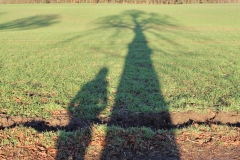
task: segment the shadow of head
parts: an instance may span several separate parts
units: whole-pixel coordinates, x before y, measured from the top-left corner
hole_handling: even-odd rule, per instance
[[[108,83],[106,79],[108,72],[108,68],[104,67],[98,72],[94,78],[83,86],[82,86],[80,90],[75,96],[72,100],[70,104],[69,110],[73,115],[77,117],[94,118],[103,110],[106,108],[107,102],[107,87]]]
[[[59,21],[58,19],[61,18],[57,15],[55,14],[51,14],[49,15],[38,15],[25,18],[18,19],[8,22],[1,24],[0,25],[0,30],[22,30],[35,29],[49,26],[60,22]]]

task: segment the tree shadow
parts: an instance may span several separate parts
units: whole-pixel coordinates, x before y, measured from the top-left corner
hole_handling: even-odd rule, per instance
[[[126,11],[123,16],[127,16],[131,18],[133,23],[131,26],[125,25],[123,20],[121,20],[121,16],[117,17],[111,17],[116,21],[111,24],[110,22],[109,26],[124,29],[131,29],[134,33],[134,37],[132,42],[128,46],[128,53],[126,57],[124,69],[121,78],[120,83],[117,90],[116,99],[113,111],[113,114],[118,109],[124,109],[131,110],[135,112],[138,111],[142,112],[146,110],[151,111],[156,108],[162,108],[166,107],[166,102],[165,104],[164,98],[161,94],[159,81],[156,73],[154,69],[153,63],[151,59],[152,50],[148,46],[148,41],[143,32],[155,25],[168,26],[174,26],[167,21],[168,17],[165,16],[160,18],[156,18],[160,15],[150,13],[148,17],[143,17],[148,14],[142,11],[134,10],[130,11]],[[109,21],[108,18],[102,21]]]
[[[18,19],[8,22],[0,24],[0,30],[22,30],[35,29],[49,26],[60,22],[59,21],[58,19],[61,18],[58,15],[54,14],[50,14],[48,15],[38,15],[25,18]]]
[[[125,11],[122,15],[116,16],[111,16],[104,19],[101,21],[106,25],[103,27],[113,27],[117,29],[117,34],[120,30],[131,29],[134,33],[134,37],[132,41],[128,46],[128,53],[125,60],[125,64],[115,98],[115,103],[112,110],[112,114],[110,118],[109,124],[114,124],[122,121],[123,125],[130,122],[132,126],[141,127],[145,126],[149,127],[154,126],[158,126],[171,125],[171,119],[168,112],[162,112],[162,114],[157,114],[156,111],[168,111],[167,105],[161,92],[161,88],[159,79],[153,65],[151,58],[153,52],[148,45],[148,40],[144,34],[147,30],[156,27],[160,27],[163,31],[164,27],[175,27],[175,25],[171,24],[168,16],[163,16],[153,13],[148,14],[142,11],[135,10]],[[142,159],[158,157],[174,156],[174,159],[178,159],[178,153],[177,148],[174,148],[174,155],[165,155],[161,153],[157,155],[142,155],[137,158]],[[107,138],[105,147],[102,155],[102,159],[110,156],[109,150],[114,147],[108,145],[111,140]],[[127,155],[118,157],[117,159],[134,158],[138,157],[132,148],[131,158]],[[126,24],[123,19],[127,17],[130,19],[130,24]],[[162,36],[163,39],[174,44],[176,44],[172,40]],[[162,121],[160,125],[159,120],[160,117]],[[175,144],[170,146],[176,146]]]
[[[126,128],[133,127],[148,127],[156,129],[163,128],[167,128],[171,127],[171,119],[168,111],[168,107],[161,92],[161,87],[159,79],[152,62],[151,57],[153,51],[148,45],[148,41],[144,33],[149,29],[159,29],[164,30],[164,27],[177,27],[169,21],[170,17],[166,16],[162,16],[154,13],[146,13],[142,11],[134,10],[128,10],[119,15],[115,15],[103,18],[99,22],[102,27],[98,29],[105,29],[112,28],[116,29],[115,36],[123,31],[129,30],[134,32],[134,37],[132,41],[128,46],[128,51],[120,81],[115,97],[115,101],[110,118],[101,122],[109,126],[113,125]],[[83,117],[91,119],[99,119],[99,115],[107,106],[107,94],[106,90],[107,86],[106,77],[108,68],[103,68],[92,81],[88,82],[77,94],[70,104],[69,110],[74,117]],[[108,128],[107,126],[105,140],[103,147],[99,149],[90,142],[95,133],[92,129],[93,125],[88,125],[89,127],[84,134],[86,138],[81,138],[74,141],[74,136],[66,132],[61,132],[57,144],[58,148],[57,159],[87,159],[88,156],[87,149],[91,147],[95,147],[98,159],[112,158],[111,152],[112,148],[118,148],[111,145],[111,136],[109,136]],[[173,141],[169,142],[165,141],[165,145],[173,147],[171,150],[164,153],[151,153],[153,151],[145,152],[145,155],[137,155],[132,146],[132,148],[126,150],[122,149],[121,153],[115,154],[115,159],[133,159],[134,157],[138,159],[155,158],[155,159],[160,157],[165,158],[179,159],[178,150],[174,141],[174,137],[172,137]],[[161,35],[157,35],[158,37],[171,43],[176,44],[172,40]],[[124,152],[131,152],[131,155],[127,154],[121,154]],[[68,125],[72,125],[74,118],[72,120]]]

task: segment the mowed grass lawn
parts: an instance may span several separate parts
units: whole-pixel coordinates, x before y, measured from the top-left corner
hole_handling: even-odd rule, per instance
[[[29,117],[50,117],[52,111],[70,108],[75,115],[84,118],[93,118],[100,114],[107,116],[116,111],[112,107],[119,107],[123,110],[136,113],[142,112],[181,111],[193,110],[203,112],[210,108],[219,111],[240,111],[240,11],[240,4],[164,5],[131,5],[99,4],[95,5],[87,4],[35,4],[27,5],[0,5],[0,111],[9,115],[19,115]]]

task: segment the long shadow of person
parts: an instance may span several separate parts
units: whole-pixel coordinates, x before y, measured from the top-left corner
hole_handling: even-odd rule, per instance
[[[74,117],[78,117],[92,119],[96,118],[100,112],[106,108],[107,102],[107,88],[108,82],[107,84],[106,77],[108,72],[108,68],[102,68],[92,81],[86,83],[76,95],[70,103],[69,111]],[[67,132],[61,131],[59,137],[57,145],[59,147],[56,159],[84,159],[85,151],[86,148],[91,139],[92,136],[89,130],[85,130],[85,135],[80,137],[84,139],[74,139],[77,137],[75,132],[75,137],[71,132]],[[78,126],[71,126],[74,125],[78,125],[75,118],[72,118],[68,125],[69,126],[64,127],[68,130],[72,129],[76,130]],[[91,126],[92,125],[88,125],[90,130]]]

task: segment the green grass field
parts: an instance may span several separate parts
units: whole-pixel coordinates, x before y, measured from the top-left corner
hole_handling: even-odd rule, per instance
[[[0,110],[10,115],[18,115],[30,117],[38,116],[43,117],[51,117],[51,111],[63,109],[70,109],[75,115],[85,118],[93,118],[100,114],[107,116],[119,109],[134,112],[142,112],[179,111],[194,110],[202,113],[208,108],[220,111],[240,111],[240,87],[239,83],[240,71],[240,5],[236,4],[186,5],[134,5],[100,4],[96,5],[86,4],[55,4],[27,5],[0,5]]]
[[[9,120],[5,115],[28,117],[50,117],[59,110],[69,110],[75,118],[92,119],[99,117],[110,117],[110,122],[114,120],[114,113],[123,116],[127,113],[157,113],[163,111],[171,112],[193,110],[199,112],[206,112],[210,109],[217,111],[227,111],[231,112],[240,111],[240,87],[239,83],[240,71],[240,4],[164,5],[76,4],[23,4],[21,5],[0,5],[0,116],[0,128],[0,157],[20,159],[24,157],[28,159],[106,159],[124,155],[128,158],[139,156],[146,157],[157,154],[161,154],[167,157],[173,155],[177,159],[185,158],[199,153],[204,155],[211,154],[208,150],[213,150],[217,156],[221,157],[220,153],[229,156],[239,152],[231,148],[235,146],[239,151],[239,128],[230,126],[190,124],[181,129],[177,127],[172,130],[158,130],[149,128],[143,125],[123,128],[124,124],[112,127],[108,122],[101,124],[90,124],[86,127],[72,131],[60,130],[39,131],[37,125],[32,127],[22,126],[2,128]],[[149,124],[154,123],[144,119]],[[70,122],[65,128],[71,126]],[[188,152],[192,155],[183,154]]]

